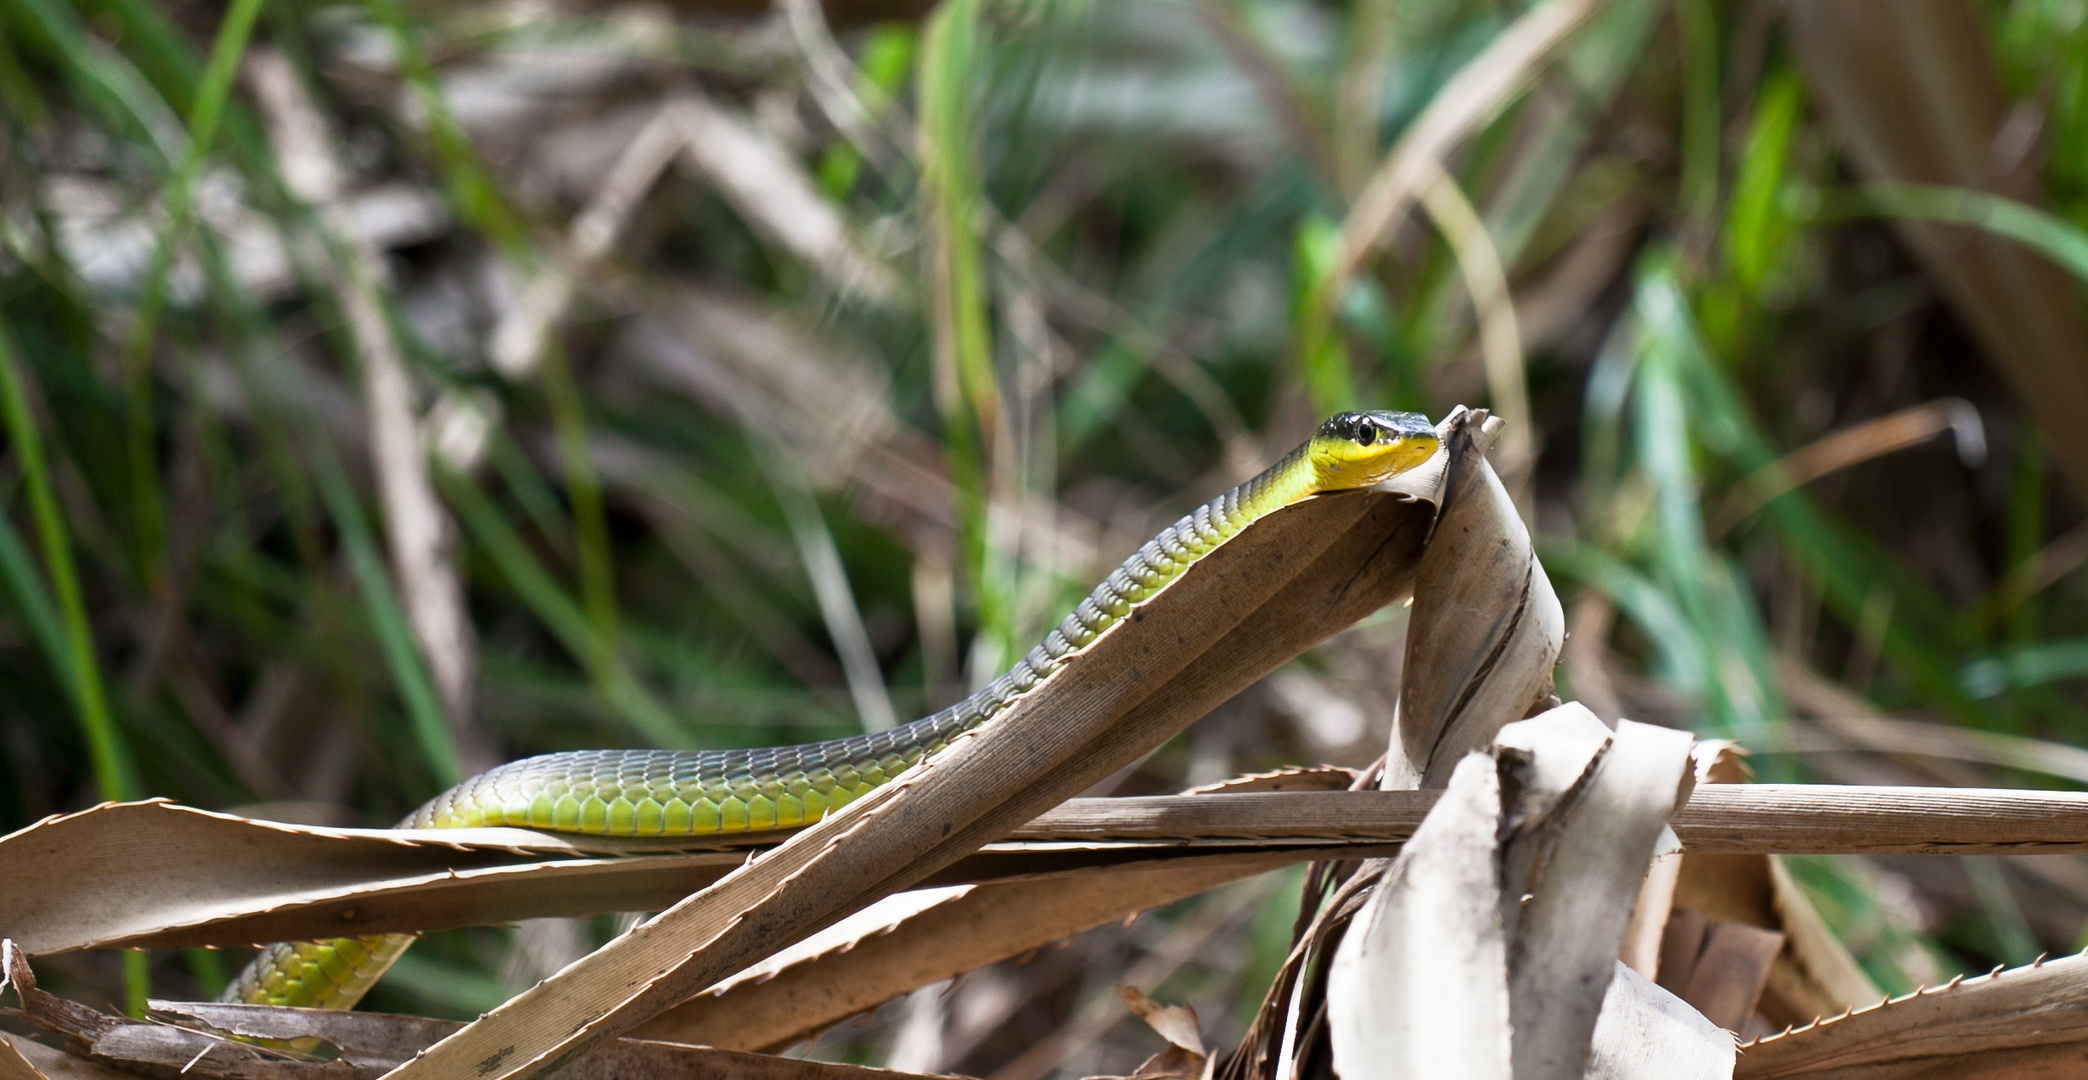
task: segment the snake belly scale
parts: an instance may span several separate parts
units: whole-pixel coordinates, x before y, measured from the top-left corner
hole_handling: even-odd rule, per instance
[[[958,734],[980,727],[1074,660],[1106,631],[1183,574],[1187,567],[1261,517],[1319,493],[1371,486],[1417,466],[1437,451],[1437,434],[1424,416],[1412,413],[1341,413],[1322,424],[1313,437],[1267,470],[1184,516],[1124,561],[1027,655],[988,686],[952,707],[891,730],[816,743],[760,749],[686,751],[618,750],[553,753],[498,766],[443,792],[399,824],[402,829],[506,826],[612,836],[699,836],[793,828],[812,824],[942,749]],[[415,939],[407,933],[276,944],[263,951],[223,993],[226,1001],[333,1008],[351,1008]]]

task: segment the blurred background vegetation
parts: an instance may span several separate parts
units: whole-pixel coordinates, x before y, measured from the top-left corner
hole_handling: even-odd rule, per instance
[[[1272,461],[1336,408],[1489,406],[1511,423],[1494,456],[1569,606],[1560,692],[1598,710],[1740,739],[1764,779],[1943,784],[2083,785],[2088,734],[2088,342],[2088,2],[2071,0],[1299,0],[596,2],[565,0],[0,0],[0,405],[8,437],[0,467],[0,829],[105,800],[158,796],[289,820],[381,826],[489,763],[561,748],[779,744],[886,726],[955,700],[1003,668],[1110,565],[1176,515]],[[1288,943],[1296,876],[1252,882],[913,998],[821,1039],[812,1053],[1022,1080],[1129,1067],[1157,1044],[1122,1021],[1117,980],[1196,1005],[1236,1037]],[[1837,929],[1890,990],[2078,946],[2088,915],[2088,862],[2060,857],[1793,861]],[[1368,762],[1386,745],[1404,622],[1389,611],[1315,651],[1111,783],[1116,793],[1159,791],[1294,761]],[[472,1016],[614,933],[609,918],[433,935],[371,997],[373,1007]],[[200,952],[52,959],[61,990],[116,1001],[213,993],[241,957]]]

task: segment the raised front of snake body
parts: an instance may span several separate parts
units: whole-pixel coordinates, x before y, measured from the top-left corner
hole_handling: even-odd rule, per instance
[[[955,706],[895,729],[826,742],[762,749],[715,751],[581,751],[545,755],[496,767],[439,795],[400,824],[402,828],[509,826],[615,836],[694,836],[793,828],[813,823],[943,748],[958,734],[976,728],[1046,681],[1107,631],[1177,578],[1194,562],[1263,516],[1318,493],[1368,487],[1421,464],[1438,448],[1435,430],[1420,414],[1371,412],[1338,414],[1278,464],[1177,521],[1125,561],[1029,654],[991,684]],[[414,940],[409,934],[279,944],[266,951],[224,992],[226,1001],[350,1008]]]

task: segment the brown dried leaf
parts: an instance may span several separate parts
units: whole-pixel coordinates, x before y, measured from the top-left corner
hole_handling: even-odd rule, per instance
[[[1692,990],[1694,969],[1710,926],[1716,922],[1782,934],[1785,944],[1770,960],[1765,981],[1745,979],[1755,996],[1747,1006],[1718,1014],[1721,1024],[1740,1031],[1757,1008],[1771,1023],[1800,1022],[1878,1000],[1882,996],[1773,854],[1710,854],[1694,851],[1684,855],[1675,893],[1675,921],[1661,945],[1659,982],[1679,993],[1700,995],[1694,1001],[1720,994],[1709,984]],[[1737,745],[1722,742],[1698,744],[1698,773],[1702,802],[1748,788],[1744,752]]]
[[[1524,716],[1532,704],[1547,697],[1564,630],[1563,613],[1549,580],[1535,557],[1528,533],[1504,487],[1484,459],[1478,431],[1468,422],[1454,434],[1468,445],[1443,457],[1447,467],[1436,534],[1422,557],[1409,626],[1397,723],[1383,787],[1439,787],[1466,753],[1486,748],[1501,727]]]
[[[5,1034],[0,1034],[0,1080],[50,1080],[31,1063]]]
[[[1335,1071],[1346,1080],[1430,1076],[1507,1080],[1511,1076],[1506,941],[1500,919],[1499,838],[1501,787],[1493,758],[1471,754],[1453,771],[1441,801],[1380,881],[1336,949],[1325,993]]]
[[[1785,935],[1779,931],[1730,922],[1702,920],[1701,932],[1694,935],[1695,952],[1686,959],[1686,976],[1667,983],[1684,1000],[1718,1026],[1738,1032],[1752,1016],[1774,964],[1785,945]],[[1675,950],[1678,961],[1688,951],[1685,947]]]
[[[1606,992],[1593,1035],[1587,1075],[1588,1080],[1728,1080],[1733,1076],[1736,1052],[1732,1036],[1668,992],[1620,962]]]
[[[1735,1076],[1752,1080],[1806,1076],[1831,1076],[1839,1080],[1907,1080],[1948,1077],[1984,1080],[2076,1075],[2088,1061],[2088,957],[2077,956],[1961,981],[1915,993],[1743,1046]]]
[[[1162,1005],[1152,1000],[1137,987],[1126,985],[1118,988],[1119,996],[1137,1017],[1172,1046],[1192,1053],[1200,1057],[1205,1053],[1197,1014],[1193,1008],[1181,1005]]]
[[[744,861],[744,853],[711,852],[638,860],[587,858],[588,850],[602,850],[600,838],[566,837],[513,829],[399,832],[284,825],[207,812],[158,801],[108,805],[48,819],[0,839],[0,858],[10,869],[0,884],[0,926],[32,954],[117,945],[240,945],[252,942],[467,925],[543,915],[585,913],[604,876],[639,895],[698,887]]]
[[[1078,933],[1264,871],[1266,863],[1208,857],[1155,867],[1115,868],[1094,872],[1066,885],[1021,881],[977,886],[843,948],[823,950],[773,967],[767,962],[712,991],[680,1005],[638,1028],[636,1035],[736,1049],[768,1049],[788,1045],[852,1015],[917,989],[1007,958],[1019,956]]]

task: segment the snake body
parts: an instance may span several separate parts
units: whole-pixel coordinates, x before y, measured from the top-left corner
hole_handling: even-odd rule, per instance
[[[984,724],[1057,673],[1113,626],[1184,573],[1188,566],[1260,518],[1315,494],[1371,486],[1418,465],[1436,452],[1437,435],[1425,417],[1412,413],[1342,413],[1323,423],[1314,436],[1269,469],[1184,516],[1130,556],[1030,652],[991,684],[954,706],[891,730],[802,745],[718,751],[619,750],[553,753],[502,765],[443,792],[400,823],[401,829],[506,826],[613,836],[698,836],[794,828],[816,822],[940,750],[956,736]],[[264,950],[222,995],[226,1001],[333,1008],[351,1008],[413,941],[413,935],[395,934],[276,944]]]

